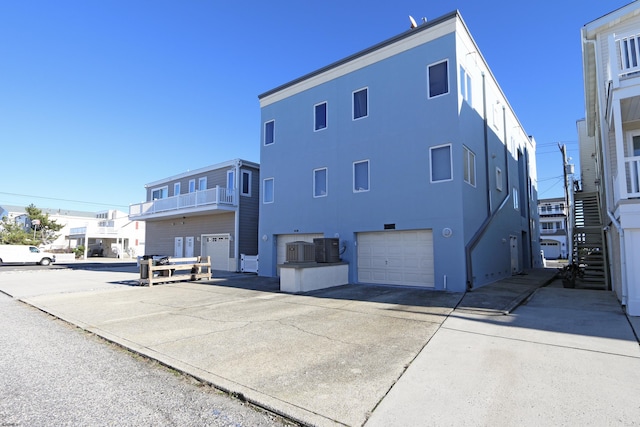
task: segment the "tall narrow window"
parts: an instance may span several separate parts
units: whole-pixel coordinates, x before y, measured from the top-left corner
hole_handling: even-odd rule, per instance
[[[464,181],[469,184],[475,187],[476,183],[475,158],[475,154],[466,147],[463,147],[463,151],[464,159],[463,157],[464,175]]]
[[[232,169],[227,171],[227,190],[232,192],[235,186],[235,170]]]
[[[364,88],[353,92],[353,120],[355,120],[369,116],[368,115],[368,88]]]
[[[267,204],[268,203],[273,203],[274,201],[274,178],[266,178],[263,182],[263,203]]]
[[[314,108],[314,130],[317,131],[325,129],[327,126],[327,102],[323,102],[315,105]]]
[[[175,184],[174,182],[174,187],[173,192],[174,196],[180,195],[181,189],[181,184],[180,182],[176,182]]]
[[[244,196],[251,196],[251,179],[252,175],[251,171],[243,170],[241,171],[242,179],[241,194]]]
[[[191,179],[190,181],[189,179],[189,193],[191,193],[195,192],[196,189],[195,184],[195,179]]]
[[[451,146],[449,143],[448,145],[444,145],[430,148],[431,179],[431,182],[437,182],[448,181],[452,179],[452,169]]]
[[[496,167],[496,188],[498,191],[502,191],[503,189],[503,180],[502,171],[500,168]],[[544,207],[543,205],[543,209],[544,211]]]
[[[464,100],[470,105],[472,105],[472,93],[471,78],[470,76],[463,67],[460,67],[460,92]]]
[[[448,72],[448,60],[444,60],[444,61],[428,66],[428,82],[429,98],[431,98],[446,94],[449,92]]]
[[[275,122],[276,121],[272,120],[264,123],[264,145],[269,145],[274,143],[275,141]]]
[[[313,170],[313,197],[323,197],[327,196],[328,181],[328,177],[327,168],[321,168]]]
[[[369,160],[354,162],[353,179],[354,184],[353,189],[354,192],[362,192],[369,191],[370,187],[370,183]]]
[[[207,178],[205,177],[200,177],[198,180],[198,190],[201,191],[206,190],[207,188]]]
[[[513,190],[513,206],[515,210],[519,210],[519,198],[518,189],[514,187]]]

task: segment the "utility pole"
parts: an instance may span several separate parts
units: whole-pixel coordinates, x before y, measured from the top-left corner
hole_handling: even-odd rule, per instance
[[[572,241],[573,237],[571,232],[570,236],[569,223],[569,216],[571,212],[569,201],[569,193],[568,170],[568,164],[566,152],[566,145],[558,143],[558,146],[561,152],[563,159],[564,192],[565,205],[566,213],[564,218],[565,228],[567,243],[567,256],[571,265],[573,262],[572,255],[573,248]]]

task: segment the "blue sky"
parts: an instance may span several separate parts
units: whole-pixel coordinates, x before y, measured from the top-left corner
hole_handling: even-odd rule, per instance
[[[503,1],[481,2],[474,0],[427,2],[406,0],[384,1],[326,1],[319,3],[296,1],[140,0],[114,1],[57,0],[0,1],[0,154],[1,158],[0,205],[35,205],[39,207],[95,211],[113,208],[128,211],[128,205],[145,200],[144,184],[173,175],[235,158],[259,162],[260,111],[257,95],[402,32],[409,27],[408,17],[432,19],[458,9],[525,129],[538,143],[538,173],[540,198],[562,196],[562,161],[558,143],[567,144],[568,155],[578,162],[576,120],[584,117],[580,33],[581,26],[630,2],[613,0],[593,2],[566,0],[526,2]]]

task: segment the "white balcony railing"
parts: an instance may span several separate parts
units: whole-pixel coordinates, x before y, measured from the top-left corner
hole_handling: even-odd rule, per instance
[[[75,227],[70,229],[70,235],[88,235],[86,234],[95,235],[118,235],[118,230],[113,226],[108,227],[98,226],[93,225],[86,227]]]
[[[236,203],[233,190],[217,186],[214,188],[180,195],[132,205],[130,205],[129,212],[129,216],[133,217],[163,213],[196,207],[222,205],[227,206],[235,206]]]

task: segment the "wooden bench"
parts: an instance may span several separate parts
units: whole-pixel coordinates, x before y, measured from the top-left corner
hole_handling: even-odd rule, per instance
[[[140,284],[148,284],[150,287],[157,283],[185,281],[189,280],[193,281],[203,279],[211,280],[211,267],[210,256],[202,257],[183,258],[169,258],[169,264],[155,265],[153,259],[144,260],[140,260],[140,272],[141,276],[139,280]],[[186,274],[175,274],[176,271],[190,271]],[[146,265],[147,273],[147,277],[143,278],[143,273]]]

